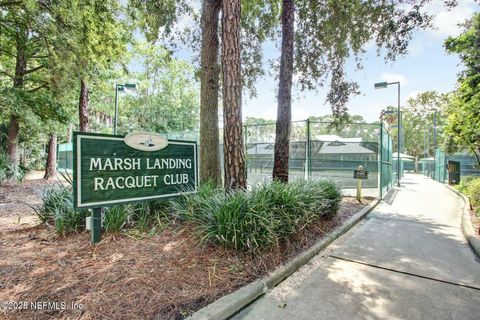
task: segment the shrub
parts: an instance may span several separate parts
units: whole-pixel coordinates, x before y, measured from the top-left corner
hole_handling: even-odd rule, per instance
[[[116,205],[105,209],[104,213],[103,226],[106,232],[115,233],[119,233],[122,229],[126,223],[128,218],[134,213],[134,209],[133,205]]]
[[[480,177],[472,176],[462,177],[460,184],[457,187],[458,190],[468,196],[472,205],[477,216],[480,216]]]
[[[215,196],[222,193],[220,189],[218,189],[211,183],[205,183],[198,187],[197,193],[192,194],[175,199],[172,203],[174,209],[179,215],[179,217],[185,220],[195,220],[196,218],[200,218],[203,214],[203,209],[207,201],[205,200],[212,196]]]
[[[113,206],[104,210],[103,215],[103,227],[106,232],[118,233],[125,228],[133,228],[142,233],[149,231],[150,235],[164,229],[168,224],[169,214],[168,210],[171,210],[171,202],[164,200],[158,200],[145,203]],[[62,173],[63,178],[67,181],[68,185],[54,184],[47,186],[43,191],[41,195],[41,205],[37,207],[32,207],[35,211],[37,216],[42,223],[53,223],[57,232],[61,234],[65,234],[72,231],[76,231],[85,227],[85,222],[86,218],[89,214],[89,210],[74,210],[72,188],[72,180],[70,176]]]
[[[138,230],[141,232],[145,232],[149,226],[150,226],[153,219],[153,210],[151,210],[151,207],[149,203],[141,203],[136,205],[135,205],[130,218],[131,218],[133,226]]]
[[[476,179],[472,179],[468,185],[467,194],[469,195],[470,199],[471,202],[474,207],[479,207],[480,205],[480,178],[477,177]]]
[[[1,151],[0,156],[0,182],[12,180],[19,182],[23,181],[28,170],[26,167],[21,166],[13,164],[8,158],[7,154]]]
[[[320,217],[331,218],[338,211],[341,195],[339,187],[332,182],[324,181],[316,181],[308,182],[298,181],[286,185],[278,182],[261,185],[248,192],[226,192],[221,189],[214,188],[210,185],[200,187],[197,194],[184,196],[181,200],[176,202],[176,208],[182,218],[193,222],[201,234],[203,241],[219,244],[225,247],[243,251],[254,252],[269,249],[281,241],[285,241],[294,233]]]
[[[65,235],[66,234],[73,231],[77,231],[85,228],[85,224],[86,216],[88,216],[88,211],[84,210],[78,211],[73,209],[64,211],[57,209],[55,213],[55,228],[57,233]]]
[[[41,197],[41,204],[39,208],[34,208],[38,218],[44,223],[54,223],[56,231],[61,234],[65,234],[69,232],[78,230],[85,227],[85,219],[88,214],[88,210],[75,211],[73,204],[73,195],[70,187],[59,184],[54,184],[46,187],[43,191]]]
[[[478,179],[478,177],[472,176],[465,176],[467,177],[462,177],[460,182],[456,187],[459,191],[466,194],[468,193],[468,189],[470,184],[473,180]]]

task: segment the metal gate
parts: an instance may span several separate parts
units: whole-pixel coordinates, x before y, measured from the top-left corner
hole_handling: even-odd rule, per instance
[[[448,174],[448,181],[449,185],[454,185],[459,184],[460,180],[460,162],[456,161],[448,160],[447,166]]]

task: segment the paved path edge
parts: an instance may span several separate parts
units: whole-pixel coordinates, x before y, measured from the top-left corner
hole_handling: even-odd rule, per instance
[[[480,239],[476,236],[474,227],[473,226],[470,215],[470,202],[468,197],[454,188],[448,185],[445,185],[448,189],[457,194],[463,200],[463,204],[461,222],[462,231],[470,246],[477,256],[480,257]]]
[[[234,292],[222,297],[196,312],[187,319],[216,320],[223,320],[232,316],[240,310],[273,288],[304,265],[335,240],[353,227],[377,206],[381,199],[376,197],[370,204],[361,210],[339,227],[316,243],[310,248],[282,266],[273,271],[270,275],[250,283],[242,287]]]

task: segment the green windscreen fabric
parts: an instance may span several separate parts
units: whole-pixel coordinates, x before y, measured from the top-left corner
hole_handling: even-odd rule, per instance
[[[368,179],[362,181],[363,188],[368,189],[368,195],[377,196],[384,196],[394,183],[393,157],[392,159],[393,140],[388,131],[382,124],[352,123],[339,126],[335,126],[328,122],[307,120],[303,121],[292,121],[291,126],[289,160],[289,177],[291,182],[297,179],[326,179],[335,181],[344,189],[354,190],[358,183],[353,177],[354,170],[359,166],[363,166],[368,172]],[[265,124],[244,126],[245,153],[247,170],[247,183],[251,186],[259,183],[271,181],[272,177],[275,139],[275,122]],[[58,159],[59,167],[71,169],[72,165],[71,145],[67,146],[59,145]],[[199,131],[194,131],[163,133],[169,139],[199,141]],[[222,128],[219,132],[220,158],[223,166]]]
[[[68,143],[64,144],[58,144],[57,149],[57,165],[58,169],[63,170],[72,170],[73,168],[73,157],[72,150],[73,146],[72,143]]]
[[[368,172],[368,179],[362,181],[363,188],[370,189],[375,196],[384,195],[392,185],[392,138],[382,125],[361,123],[351,124],[335,127],[331,123],[310,121],[309,120],[292,122],[289,157],[289,180],[302,179],[328,179],[336,182],[344,189],[355,189],[358,183],[353,177],[353,172],[359,166],[363,166]],[[245,127],[246,137],[247,180],[250,185],[271,180],[274,161],[275,129],[275,123]]]
[[[435,167],[435,171],[434,178],[435,180],[440,182],[445,183],[447,178],[446,173],[447,173],[446,168],[446,161],[444,152],[440,149],[437,148],[435,151],[435,161],[434,159]]]
[[[381,187],[380,185],[381,192],[381,196],[384,196],[388,190],[392,187],[393,183],[393,154],[392,150],[393,148],[393,144],[392,137],[388,133],[382,125],[382,132],[381,139],[382,143],[381,158]]]

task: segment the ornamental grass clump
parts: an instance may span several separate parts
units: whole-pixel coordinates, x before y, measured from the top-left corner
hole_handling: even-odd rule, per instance
[[[73,204],[73,197],[71,187],[60,184],[53,184],[46,187],[41,194],[41,205],[38,207],[33,207],[37,216],[42,223],[53,223],[57,232],[63,235],[72,231],[77,231],[85,227],[85,219],[88,214],[88,210],[75,210]]]
[[[126,229],[134,229],[140,234],[144,233],[155,234],[163,230],[168,224],[172,218],[170,215],[170,207],[171,203],[168,201],[150,201],[152,202],[134,204],[118,205],[103,209],[102,227],[106,232],[117,234]],[[60,183],[49,185],[44,189],[41,195],[41,204],[38,206],[32,206],[41,222],[54,225],[56,231],[60,234],[64,235],[70,232],[84,230],[86,225],[86,217],[91,215],[89,210],[74,210],[71,182],[66,176],[68,184],[64,185]]]
[[[338,210],[341,197],[340,187],[329,181],[319,181],[305,182],[299,181],[288,184],[274,182],[258,186],[251,191],[226,192],[222,189],[214,188],[210,185],[200,187],[198,194],[188,195],[176,202],[176,210],[183,219],[194,223],[202,238],[203,242],[219,244],[227,248],[253,253],[270,249],[281,242],[286,241],[292,235],[320,218],[332,218]]]

